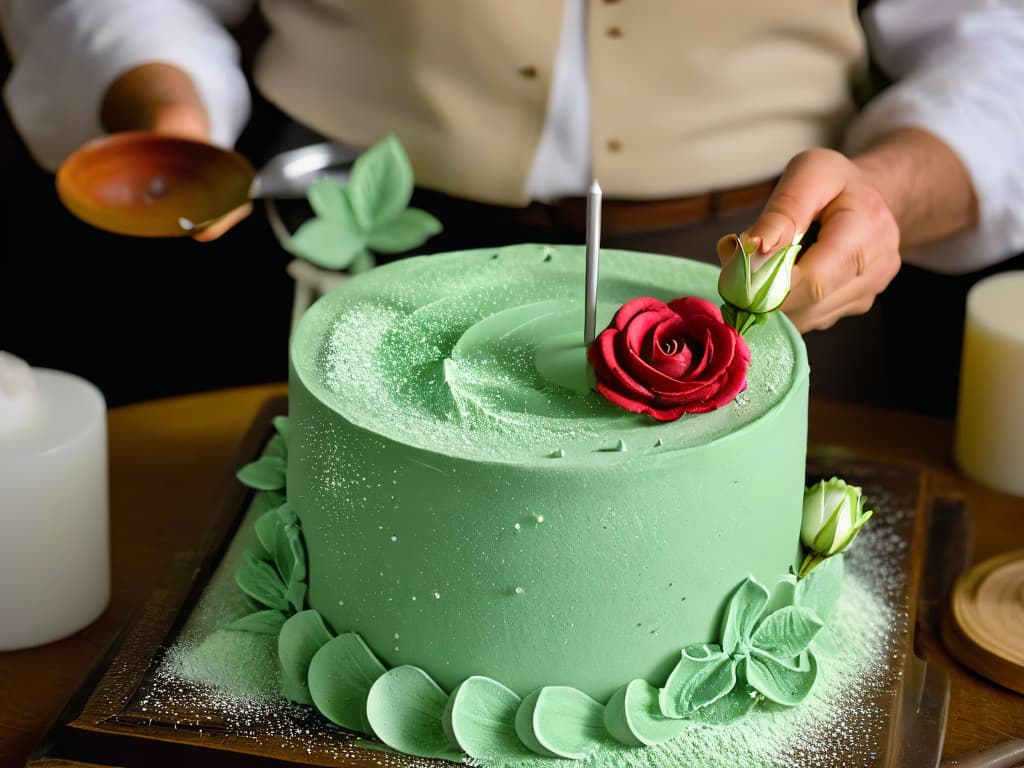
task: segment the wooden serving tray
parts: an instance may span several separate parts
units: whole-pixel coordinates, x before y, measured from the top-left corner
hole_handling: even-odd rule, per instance
[[[139,766],[275,766],[316,765],[358,768],[410,768],[452,764],[380,751],[365,739],[331,725],[309,708],[284,707],[263,721],[258,712],[240,728],[237,716],[203,697],[163,699],[158,667],[165,651],[171,647],[224,554],[248,506],[249,491],[238,482],[229,483],[223,504],[211,517],[209,533],[202,548],[178,556],[165,579],[67,706],[27,764],[35,768],[58,766],[132,767]],[[865,461],[836,449],[812,450],[808,463],[808,483],[835,475],[862,487],[876,513],[868,534],[886,542],[877,565],[885,571],[883,600],[898,618],[893,624],[883,685],[870,686],[842,722],[844,737],[835,741],[836,765],[881,768],[924,768],[939,766],[949,695],[947,675],[913,655],[915,624],[937,624],[938,609],[966,558],[966,516],[961,504],[947,500],[929,501],[920,472],[914,467]],[[247,433],[229,473],[258,456],[271,432],[271,418],[286,411],[285,397],[268,400]],[[786,757],[800,765],[819,764],[818,759],[798,754]],[[950,542],[959,542],[957,551],[949,552]],[[281,718],[290,720],[282,731]]]

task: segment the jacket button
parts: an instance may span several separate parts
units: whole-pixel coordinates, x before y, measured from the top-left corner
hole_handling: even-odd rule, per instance
[[[607,29],[606,33],[609,38],[620,38],[623,36],[623,32],[621,28],[617,26],[612,26]]]
[[[617,139],[610,139],[606,145],[607,149],[611,152],[619,152],[622,148],[622,143]]]
[[[538,74],[538,69],[534,66],[525,66],[518,69],[519,75],[525,79],[535,79]]]

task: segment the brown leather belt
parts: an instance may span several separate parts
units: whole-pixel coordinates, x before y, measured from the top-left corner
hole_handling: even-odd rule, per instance
[[[601,208],[602,232],[609,235],[630,234],[640,232],[675,228],[713,219],[719,216],[763,205],[768,199],[776,183],[775,179],[747,186],[697,195],[667,199],[637,200],[604,199]],[[585,197],[562,198],[554,203],[533,203],[515,212],[512,217],[519,223],[529,226],[585,231],[587,201]]]

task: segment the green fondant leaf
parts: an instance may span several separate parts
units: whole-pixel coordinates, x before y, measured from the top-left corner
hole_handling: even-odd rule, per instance
[[[516,714],[522,700],[518,695],[498,682],[486,677],[476,676],[469,678],[456,687],[450,696],[443,714],[443,724],[447,738],[471,757],[480,760],[498,757],[529,757],[530,753],[516,735],[515,722]]]
[[[691,716],[694,721],[710,725],[729,725],[739,720],[748,714],[757,703],[757,692],[745,683],[734,687],[730,693],[713,703],[699,710]]]
[[[257,490],[279,490],[285,487],[287,464],[283,458],[275,456],[264,456],[256,461],[246,465],[239,470],[236,476],[244,485]]]
[[[287,416],[278,416],[273,418],[272,423],[276,432],[287,441],[289,429],[289,420]]]
[[[346,186],[330,178],[324,177],[313,182],[308,189],[307,198],[317,217],[335,222],[352,231],[358,231],[359,227],[354,214]]]
[[[565,686],[547,686],[534,691],[524,699],[516,714],[515,727],[519,739],[531,750],[541,755],[577,759],[584,759],[603,743],[609,740],[604,726],[603,707],[596,701],[579,690]]]
[[[300,563],[292,546],[292,542],[298,535],[296,525],[284,525],[278,519],[273,554],[273,561],[286,587],[294,583],[297,568],[301,568],[300,579],[305,577],[304,563]]]
[[[811,644],[809,652],[813,654],[815,658],[830,657],[834,656],[842,652],[844,647],[843,639],[831,626],[826,625],[815,637]]]
[[[797,581],[795,574],[786,574],[778,579],[771,591],[771,595],[769,601],[764,610],[764,615],[768,615],[780,609],[794,604],[794,598]]]
[[[286,619],[285,614],[278,610],[262,610],[244,616],[228,624],[225,629],[277,636]]]
[[[280,570],[282,563],[288,564],[290,568],[285,579],[286,585],[286,597],[295,610],[299,611],[303,610],[306,591],[307,568],[305,551],[300,529],[295,523],[289,523],[282,526],[278,539],[278,553],[276,561]]]
[[[431,214],[416,208],[406,208],[391,219],[374,228],[368,235],[367,240],[369,247],[378,252],[390,254],[403,252],[418,246],[442,230],[441,223]]]
[[[364,248],[366,244],[364,236],[334,221],[316,218],[303,222],[286,246],[290,253],[305,259],[321,267],[338,270],[349,266],[356,254]]]
[[[730,599],[723,621],[722,638],[722,648],[726,654],[733,654],[742,642],[749,640],[770,598],[768,589],[750,576],[743,582]]]
[[[792,665],[754,650],[747,658],[746,676],[749,684],[771,701],[787,706],[794,706],[804,699],[811,691],[817,675],[817,664],[812,654],[806,652]]]
[[[824,623],[815,612],[807,608],[792,606],[787,606],[767,616],[758,627],[751,639],[751,645],[756,649],[777,659],[792,659],[805,652]]]
[[[285,460],[287,456],[287,450],[284,438],[280,435],[275,434],[268,442],[263,455],[276,457]]]
[[[312,704],[307,678],[311,661],[318,650],[331,640],[332,636],[319,613],[314,610],[306,610],[295,614],[285,621],[278,636],[278,656],[281,668],[284,693],[286,697],[293,701],[304,704]]]
[[[289,504],[285,503],[275,508],[275,512],[283,525],[298,525],[299,521],[297,515]]]
[[[367,717],[374,733],[386,744],[404,753],[424,757],[458,760],[463,756],[449,741],[444,731],[442,720],[448,696],[422,669],[405,665],[391,669],[379,677],[370,688],[366,703]]]
[[[619,689],[611,698],[605,708],[604,721],[606,729],[614,738],[622,743],[632,746],[652,745],[666,741],[678,735],[684,727],[684,720],[667,718],[660,713],[660,691],[645,680],[637,679]]]
[[[393,134],[389,135],[358,157],[351,170],[348,194],[357,223],[367,233],[397,216],[409,203],[413,189],[413,172],[409,159],[399,141]]]
[[[335,637],[319,649],[310,662],[307,679],[310,695],[315,706],[327,719],[347,729],[368,734],[372,731],[366,712],[367,697],[374,682],[387,671],[358,634],[347,633]]]
[[[258,559],[250,552],[246,550],[243,562],[236,572],[235,577],[236,582],[241,590],[259,603],[271,609],[286,610],[289,605],[285,596],[285,587],[275,569],[268,563]]]
[[[813,610],[825,623],[830,620],[838,604],[842,591],[844,571],[843,554],[837,554],[826,559],[816,566],[807,576],[800,580],[795,589],[794,604]]]
[[[670,674],[659,695],[660,711],[663,716],[676,719],[689,717],[692,712],[713,702],[726,695],[736,684],[736,660],[716,646],[706,645],[694,645],[683,650],[680,661]]]
[[[300,611],[304,609],[307,590],[307,584],[303,581],[298,581],[286,587],[285,597],[293,611]]]
[[[266,512],[254,521],[254,528],[258,541],[265,553],[265,557],[260,558],[271,562],[274,560],[279,533],[282,527],[275,508]]]

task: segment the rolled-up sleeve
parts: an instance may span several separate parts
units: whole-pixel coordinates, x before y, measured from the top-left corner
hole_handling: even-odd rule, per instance
[[[39,164],[51,170],[82,143],[103,133],[99,115],[104,92],[119,75],[140,64],[159,62],[175,65],[191,76],[209,116],[212,142],[232,146],[249,116],[250,100],[247,83],[239,66],[237,45],[224,25],[238,20],[251,5],[249,0],[1,0],[0,22],[15,65],[4,87],[4,98],[13,122]]]
[[[1024,250],[1024,72],[1024,3],[994,0],[878,0],[864,13],[864,26],[877,63],[896,82],[872,100],[851,124],[843,147],[854,154],[891,130],[903,127],[918,127],[935,135],[955,151],[971,177],[979,203],[981,221],[976,229],[904,254],[905,261],[942,273],[963,273],[982,268]]]

